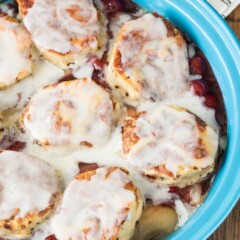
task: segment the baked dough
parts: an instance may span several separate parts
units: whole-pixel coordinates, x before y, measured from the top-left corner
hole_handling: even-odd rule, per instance
[[[112,128],[120,113],[120,104],[111,99],[110,95],[104,89],[97,85],[94,81],[86,79],[75,80],[62,82],[50,85],[33,96],[31,100],[23,113],[20,121],[25,130],[29,132],[33,139],[37,141],[40,145],[46,146],[53,145],[85,145],[89,147],[95,146],[99,146],[107,142],[111,134]]]
[[[96,55],[105,48],[106,40],[106,20],[103,14],[94,7],[92,1],[88,0],[67,0],[69,1],[55,0],[51,1],[45,0],[17,0],[23,21],[27,29],[30,33],[37,48],[43,57],[61,68],[66,69],[73,63],[82,64],[86,62],[91,56]]]
[[[32,73],[32,67],[33,63],[32,56],[32,43],[30,35],[24,27],[15,19],[11,17],[4,13],[0,14],[0,55],[1,59],[0,70],[0,90],[8,87],[23,79]]]
[[[143,205],[143,201],[141,196],[126,172],[118,168],[108,168],[104,167],[96,170],[90,171],[77,175],[74,180],[70,183],[65,191],[61,204],[53,219],[52,226],[57,239],[61,240],[82,239],[99,239],[103,240],[107,239],[116,240],[130,240],[133,234],[136,222],[140,217]]]
[[[132,105],[136,105],[141,99],[150,100],[161,100],[178,97],[187,90],[187,82],[189,74],[186,43],[179,31],[175,28],[166,20],[151,14],[147,14],[137,19],[126,22],[122,27],[113,48],[111,52],[107,74],[107,79],[115,94],[124,98],[125,102]]]
[[[30,237],[36,227],[50,217],[61,194],[61,187],[59,179],[54,169],[48,164],[34,157],[19,152],[9,151],[0,151],[0,170],[1,168],[0,183],[1,188],[0,195],[0,236],[23,238]]]
[[[175,106],[165,106],[163,105],[150,109],[145,112],[136,113],[136,116],[127,117],[123,125],[122,136],[123,146],[123,150],[127,157],[130,164],[142,174],[156,182],[169,186],[176,186],[183,187],[200,181],[213,171],[215,164],[215,158],[218,148],[218,134],[204,122],[194,114],[183,108]]]

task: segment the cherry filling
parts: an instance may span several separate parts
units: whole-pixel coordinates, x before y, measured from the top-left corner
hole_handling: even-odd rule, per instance
[[[95,163],[89,163],[79,162],[78,164],[79,172],[80,174],[85,172],[90,171],[96,170],[99,166]]]
[[[196,47],[195,48],[196,53],[189,61],[189,68],[191,74],[196,74],[201,75],[201,79],[194,80],[189,83],[189,87],[197,96],[204,97],[204,104],[209,108],[215,109],[215,117],[220,126],[221,131],[220,132],[221,136],[226,136],[226,131],[227,125],[225,109],[222,94],[218,84],[211,67],[203,53]],[[171,187],[169,191],[178,195],[182,199],[186,202],[196,207],[197,199],[201,199],[201,196],[205,195],[209,189],[212,181],[208,179],[200,183],[184,188]],[[219,153],[218,159],[216,163],[217,168],[223,156],[223,149]],[[201,193],[199,192],[201,187]]]
[[[57,240],[56,236],[53,234],[51,235],[49,235],[49,236],[44,239],[46,240]]]
[[[204,194],[203,189],[203,187],[201,183],[197,183],[183,188],[175,187],[170,187],[169,189],[169,193],[173,193],[177,195],[184,201],[193,206],[198,206],[201,202],[202,195]]]
[[[138,9],[138,6],[134,3],[128,0],[101,0],[104,6],[106,12],[109,14],[115,13],[123,11],[131,13],[135,13]]]
[[[102,59],[100,59],[95,56],[91,57],[88,62],[94,69],[92,76],[92,78],[97,84],[101,86],[105,89],[110,89],[110,87],[106,81],[105,82],[104,75],[104,66],[106,63],[106,59],[105,61],[106,56],[104,55]]]
[[[193,74],[201,75],[201,79],[193,80],[189,83],[189,88],[193,91],[195,95],[199,96],[204,97],[204,103],[208,108],[212,108],[216,110],[216,119],[221,126],[222,128],[226,128],[226,119],[224,105],[222,98],[223,99],[221,92],[215,77],[209,64],[207,60],[203,54],[199,49],[195,48],[196,52],[196,53],[189,61],[189,65],[190,73]]]
[[[190,85],[190,87],[194,92],[197,96],[205,96],[207,94],[208,90],[207,84],[206,81],[205,81],[201,79],[199,80],[195,80],[191,81],[189,85]]]
[[[0,142],[0,150],[7,150],[16,151],[20,151],[24,149],[26,145],[26,142],[22,142],[15,139],[15,135],[11,136],[9,135],[5,135],[1,141]]]
[[[96,56],[94,56],[90,58],[88,62],[89,64],[93,66],[95,70],[102,71],[104,67],[104,61],[100,59]]]
[[[200,55],[196,54],[196,55],[192,57],[189,61],[190,71],[191,74],[198,74],[202,75],[206,74],[206,73],[208,69],[207,65],[203,58]]]
[[[69,81],[75,79],[76,79],[73,75],[73,74],[69,72],[70,73],[66,73],[63,77],[58,80],[58,83],[65,81]]]
[[[16,141],[14,142],[9,146],[6,148],[6,150],[19,151],[23,150],[25,148],[26,144],[25,142]]]
[[[218,107],[217,99],[214,95],[208,94],[205,95],[205,100],[204,102],[207,107],[217,109]]]
[[[118,12],[123,10],[124,8],[123,2],[118,0],[102,0],[105,10],[108,13],[113,13]]]

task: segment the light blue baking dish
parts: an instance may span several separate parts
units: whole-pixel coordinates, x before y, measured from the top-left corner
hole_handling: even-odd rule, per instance
[[[237,38],[227,24],[222,18],[208,3],[203,0],[133,0],[147,10],[157,12],[169,19],[172,23],[191,37],[202,50],[208,59],[212,67],[220,86],[224,99],[227,114],[228,126],[228,142],[223,164],[215,179],[214,183],[207,198],[204,203],[195,213],[189,221],[181,228],[170,236],[168,240],[203,240],[213,233],[216,228],[221,224],[239,199],[240,195],[240,44]]]

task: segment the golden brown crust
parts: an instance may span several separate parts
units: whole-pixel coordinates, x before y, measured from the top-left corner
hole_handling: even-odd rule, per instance
[[[123,150],[124,154],[128,154],[133,146],[138,142],[139,138],[136,134],[135,131],[136,125],[136,121],[139,116],[134,117],[136,118],[132,117],[127,117],[124,122],[122,128],[122,134]]]
[[[189,184],[196,182],[195,178],[191,182],[191,177],[196,177],[196,175],[199,175],[199,178],[203,178],[213,170],[214,165],[204,168],[206,169],[199,168],[195,166],[189,166],[189,169],[187,171],[179,166],[179,172],[183,172],[176,175],[178,176],[174,176],[172,172],[167,170],[165,164],[163,164],[158,166],[147,169],[141,171],[143,175],[147,177],[152,180],[156,180],[162,182],[170,182],[166,185],[181,185],[181,181],[189,181]],[[132,111],[130,116],[127,117],[124,122],[122,128],[122,146],[124,154],[129,154],[133,146],[138,143],[139,139],[136,133],[136,122],[138,118],[144,114],[144,112],[137,113]],[[170,106],[179,111],[185,111],[190,113],[195,116],[196,122],[196,127],[198,128],[200,135],[196,145],[193,150],[193,154],[194,158],[200,160],[208,155],[207,146],[204,141],[204,137],[207,131],[207,124],[194,114],[184,108],[176,106]]]
[[[123,150],[124,154],[128,154],[133,146],[138,143],[139,139],[135,131],[136,126],[136,122],[138,118],[144,114],[144,112],[142,112],[132,117],[127,117],[124,122],[122,129],[122,134]],[[154,179],[159,177],[159,175],[163,174],[170,177],[174,177],[173,176],[172,172],[171,172],[166,169],[165,165],[161,165],[153,168],[146,174],[149,178]]]
[[[7,21],[15,23],[18,23],[17,19],[14,18],[8,15],[7,13],[3,12],[4,13],[0,13],[0,18],[3,18]]]
[[[97,170],[98,169],[94,169],[94,170],[87,171],[79,174],[75,176],[75,179],[80,180],[86,180],[90,181],[92,176],[94,176],[96,174]],[[109,177],[113,171],[114,172],[117,168],[118,170],[118,167],[111,167],[107,169],[107,173],[106,174],[105,179],[109,178]],[[121,170],[123,171],[128,174],[129,173],[125,170]]]
[[[151,179],[156,179],[161,175],[166,176],[170,178],[174,178],[174,176],[172,172],[167,170],[165,164],[152,168],[149,172],[148,171],[146,175]]]
[[[176,41],[179,46],[181,46],[185,45],[185,41],[180,31],[173,26],[169,21],[162,17],[161,18],[163,21],[168,31],[168,32],[167,36],[170,37],[176,38],[178,40]]]
[[[20,13],[22,16],[22,17],[26,16],[29,8],[33,8],[32,7],[34,3],[34,0],[17,0],[18,6],[19,4],[19,9]]]
[[[139,138],[136,134],[135,132],[136,124],[137,119],[144,114],[144,112],[140,112],[140,113],[135,114],[135,116],[130,116],[126,118],[123,124],[122,129],[122,136],[123,148],[124,154],[128,154],[133,146],[138,142]],[[206,153],[204,142],[200,139],[199,139],[194,151],[196,153],[195,157],[199,159],[204,157],[207,152]],[[202,132],[206,131],[206,127],[207,127],[206,123],[201,120],[200,118],[195,115],[194,114],[197,124],[197,126],[200,132]],[[176,107],[176,109],[182,109],[183,111],[183,108]],[[188,112],[192,114],[189,110]]]
[[[59,202],[60,197],[60,193],[57,193],[53,194],[50,200],[49,205],[46,209],[36,212],[28,213],[24,218],[20,218],[16,217],[16,216],[20,209],[16,209],[16,213],[12,217],[8,219],[0,220],[0,235],[25,238],[31,236],[35,228],[40,224],[47,220],[53,212],[57,203]]]
[[[92,170],[90,171],[86,171],[88,172],[81,173],[75,176],[75,179],[80,180],[86,180],[90,181],[92,176],[94,176],[96,174],[96,170]]]

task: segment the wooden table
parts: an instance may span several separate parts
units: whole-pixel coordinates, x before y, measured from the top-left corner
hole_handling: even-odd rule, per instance
[[[240,200],[231,213],[228,217],[223,223],[214,233],[209,239],[210,240],[240,240]],[[226,19],[235,32],[238,37],[239,40],[240,38],[240,6],[238,6],[238,8],[229,16]]]

